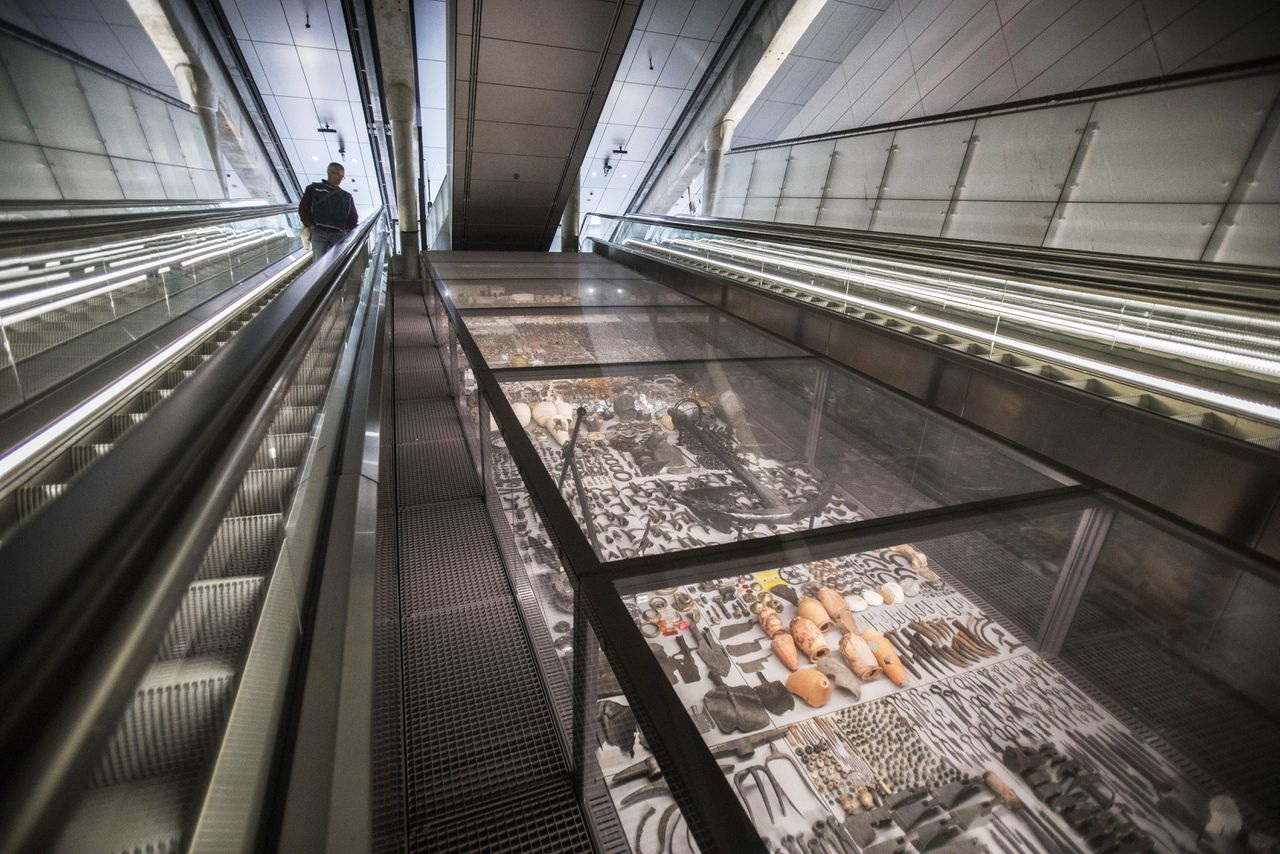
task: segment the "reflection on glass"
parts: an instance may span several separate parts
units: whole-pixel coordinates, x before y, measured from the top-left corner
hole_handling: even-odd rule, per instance
[[[1097,850],[1126,845],[1135,850],[1193,850],[1201,832],[1210,795],[1143,737],[1090,697],[1029,646],[1026,635],[971,597],[961,580],[977,580],[994,563],[1011,574],[1003,583],[1028,582],[1027,596],[1043,596],[1033,563],[1062,561],[1058,531],[1073,530],[1081,515],[1078,511],[1042,520],[1000,517],[976,523],[974,531],[689,583],[680,586],[618,594],[769,850],[863,850],[899,837],[919,850]],[[631,807],[642,796],[644,751],[624,756],[605,744],[598,751],[612,797],[627,822],[642,820]],[[1035,536],[1042,523],[1053,532]]]
[[[1275,759],[1280,758],[1280,677],[1274,663],[1280,655],[1280,593],[1273,580],[1261,576],[1239,559],[1226,559],[1123,512],[1117,516],[1095,566],[1062,651],[1062,657],[1231,788],[1252,801],[1251,806],[1273,819],[1280,818],[1277,799],[1270,796]]]
[[[509,381],[501,385],[514,411],[602,559],[609,560],[725,542],[853,520],[858,514],[848,498],[833,494],[833,485],[803,458],[818,367],[808,359],[796,362],[683,365],[666,373],[559,380]],[[573,449],[566,467],[565,448]]]
[[[770,335],[709,309],[586,309],[573,313],[552,312],[467,315],[465,323],[491,368],[517,368],[558,365],[803,355],[802,351]]]
[[[692,300],[671,289],[636,278],[588,279],[567,280],[551,279],[450,279],[450,294],[459,310],[487,308],[534,308],[551,307],[681,305],[692,304]]]
[[[82,242],[45,251],[28,251],[0,257],[0,326],[8,364],[0,390],[0,408],[10,408],[51,388],[301,248],[295,215],[276,215],[111,241]]]

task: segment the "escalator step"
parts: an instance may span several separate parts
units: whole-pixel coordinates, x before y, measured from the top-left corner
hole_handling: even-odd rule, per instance
[[[156,655],[156,661],[202,655],[222,653],[231,654],[247,646],[257,613],[262,589],[262,576],[251,575],[194,582],[189,589]]]
[[[301,464],[310,434],[303,432],[291,433],[269,434],[264,441],[252,465],[256,469],[287,467],[295,467]]]
[[[127,412],[112,414],[111,421],[113,438],[119,440],[127,431],[140,422],[146,417],[146,413]]]
[[[230,655],[209,655],[161,661],[152,664],[117,726],[100,763],[94,772],[91,785],[95,787],[108,786],[155,776],[187,773],[203,765],[213,753],[231,704],[236,672]]]
[[[110,787],[92,789],[85,795],[55,849],[60,854],[83,854],[87,852],[110,852],[114,854],[175,854],[183,850],[181,832],[187,822],[186,810],[200,782],[196,774],[177,779],[166,778],[141,780]]]
[[[272,435],[277,434],[308,432],[313,423],[317,408],[313,406],[283,406],[279,411],[269,431]]]
[[[142,398],[145,407],[149,410],[153,408],[168,396],[172,391],[172,389],[166,388],[148,388],[143,391]]]
[[[108,443],[90,443],[88,444],[79,444],[72,447],[71,456],[73,472],[77,474],[110,451],[115,445]]]
[[[24,521],[33,515],[48,502],[63,494],[66,489],[66,483],[53,483],[49,484],[28,485],[20,486],[17,491],[17,505],[19,521]]]
[[[275,561],[278,550],[282,513],[273,513],[254,516],[231,516],[223,520],[205,557],[197,578],[208,579],[244,575],[264,575],[270,571]]]
[[[285,406],[307,406],[318,407],[322,402],[328,387],[321,384],[294,384],[286,394],[285,401]]]
[[[227,514],[233,516],[248,516],[279,513],[283,512],[291,493],[292,484],[297,470],[295,466],[252,470],[247,472],[239,489],[228,506]]]

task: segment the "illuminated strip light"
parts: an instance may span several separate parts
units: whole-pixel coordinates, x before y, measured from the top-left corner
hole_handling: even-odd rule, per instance
[[[7,327],[26,320],[97,297],[102,296],[124,287],[146,281],[146,275],[134,277],[102,287],[86,293],[80,293],[53,302],[40,305],[0,318],[0,325]]]
[[[842,276],[864,286],[937,304],[944,308],[950,306],[999,319],[1009,319],[1051,331],[1072,334],[1085,339],[1101,339],[1103,343],[1123,343],[1138,349],[1269,375],[1280,375],[1280,361],[1268,354],[1174,337],[1149,330],[1127,331],[1114,325],[1114,320],[1099,322],[1053,314],[1040,309],[1025,307],[1006,299],[1000,301],[939,291],[946,284],[933,281],[918,285],[861,271],[856,274]],[[798,261],[784,260],[755,252],[717,247],[714,252],[734,258],[766,261],[791,270],[829,276],[836,272],[830,268]],[[1218,315],[1224,321],[1230,315]],[[1219,334],[1230,334],[1225,329]]]
[[[857,305],[871,311],[896,317],[918,325],[928,325],[968,338],[992,342],[993,346],[1029,354],[1048,361],[1067,365],[1085,371],[1107,376],[1129,384],[1146,387],[1195,402],[1274,423],[1280,423],[1280,407],[1189,385],[1107,363],[1078,356],[1018,339],[996,334],[863,298],[849,295],[779,275],[762,272],[724,261],[723,266],[743,275],[771,280],[778,284],[798,290],[811,292],[832,300]],[[692,262],[705,262],[706,258],[633,238],[629,238],[623,243],[680,257]]]
[[[1280,321],[1261,317],[1235,314],[1190,306],[1168,304],[1152,299],[1142,299],[1078,290],[1070,290],[1063,286],[1042,285],[1013,279],[1005,279],[972,272],[954,272],[939,268],[865,256],[842,255],[832,250],[815,249],[800,253],[784,244],[757,241],[750,244],[770,248],[766,251],[804,260],[817,256],[870,268],[883,268],[920,271],[913,277],[920,281],[935,282],[938,275],[957,276],[962,278],[949,280],[948,284],[953,287],[981,290],[980,282],[989,283],[991,296],[1003,296],[1011,288],[1060,297],[1065,291],[1081,302],[1112,305],[1122,310],[1129,307],[1147,306],[1154,310],[1165,311],[1202,319],[1211,324],[1205,332],[1217,336],[1221,330],[1215,324],[1234,318],[1235,322],[1280,331]],[[712,245],[736,248],[737,244],[719,239],[700,241],[676,239],[670,242],[691,245]],[[1047,303],[1079,309],[1078,303],[1064,303],[1061,299],[1042,299]],[[847,276],[852,270],[841,266],[838,272]],[[1172,322],[1151,318],[1155,322],[1173,326]],[[1090,307],[1091,311],[1102,311],[1106,309]],[[1024,299],[1038,299],[1023,295]]]
[[[105,409],[118,403],[123,397],[136,391],[136,387],[149,379],[151,375],[210,331],[244,308],[310,260],[310,255],[303,255],[285,269],[240,297],[206,320],[163,348],[52,424],[0,458],[0,482],[6,480],[36,457],[44,453],[82,425],[87,420],[95,417]]]
[[[20,294],[0,300],[0,313],[14,307],[23,306],[34,302],[110,281],[117,276],[143,272],[184,257],[183,251],[150,256],[146,263],[112,272],[74,281],[67,284],[45,289],[37,292]],[[222,249],[211,255],[227,254],[241,247],[240,243],[222,241]],[[193,251],[204,252],[209,248],[206,244]]]
[[[69,278],[71,273],[64,271],[62,272],[57,272],[22,280],[8,285],[0,286],[0,293],[41,284],[63,280]]]
[[[208,226],[188,231],[176,231],[102,244],[88,251],[93,252],[120,247],[131,247],[151,241],[157,242],[169,239],[182,239],[195,235],[205,234],[220,230],[215,226]],[[86,251],[81,249],[74,249],[8,258],[0,261],[0,268],[22,264],[23,265],[67,257],[69,254],[74,260],[79,257],[75,254]]]
[[[186,267],[221,255],[228,254],[232,251],[240,251],[259,244],[278,235],[274,233],[266,233],[246,242],[236,244],[233,249],[226,251],[228,252],[215,251],[182,261],[182,266]]]

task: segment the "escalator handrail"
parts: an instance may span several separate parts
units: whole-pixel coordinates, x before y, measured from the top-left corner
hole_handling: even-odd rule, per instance
[[[296,213],[297,206],[289,204],[255,206],[223,207],[205,205],[191,210],[155,211],[78,216],[64,216],[24,220],[5,219],[0,237],[0,253],[13,249],[42,244],[121,237],[142,232],[160,232]],[[95,208],[109,206],[94,204]]]
[[[643,214],[587,214],[602,219],[683,229],[752,240],[785,241],[800,245],[922,263],[986,275],[1007,275],[1025,282],[1058,286],[1072,285],[1145,299],[1161,299],[1257,310],[1280,311],[1280,272],[1269,268],[995,243],[729,218]]]
[[[374,225],[384,216],[380,210],[295,280],[119,441],[118,445],[0,548],[0,713],[0,759],[7,772],[0,786],[0,851],[48,847],[99,757],[127,700],[136,689],[218,525],[323,318]]]

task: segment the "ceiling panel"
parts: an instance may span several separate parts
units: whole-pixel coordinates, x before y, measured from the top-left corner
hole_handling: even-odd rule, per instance
[[[549,0],[549,4],[525,4],[510,0],[485,2],[478,32],[472,37],[472,21],[461,21],[470,4],[460,4],[457,23],[456,126],[453,142],[454,197],[463,207],[452,212],[454,248],[511,248],[544,248],[550,243],[562,208],[594,139],[587,131],[595,126],[605,108],[608,81],[625,77],[628,68],[617,74],[639,5],[637,0]],[[618,126],[619,144],[629,140],[648,99],[659,68],[649,69],[647,52],[642,70],[637,67],[637,50],[627,52],[638,79],[630,89],[621,89],[609,100],[609,111],[626,120]],[[633,180],[631,163],[617,159],[607,181]],[[471,85],[466,68],[478,50],[478,66],[474,105],[469,102]],[[636,143],[648,150],[652,141],[639,136]],[[468,151],[468,134],[474,141]]]
[[[478,69],[478,79],[483,82],[560,91],[585,93],[589,90],[599,59],[599,53],[595,52],[500,40],[482,37],[480,41],[480,59]]]
[[[586,100],[582,94],[530,89],[517,86],[501,86],[482,82],[477,84],[475,116],[478,121],[508,122],[574,128],[585,104]],[[461,114],[461,105],[454,104]]]
[[[609,103],[591,137],[590,156],[580,170],[579,180],[583,188],[581,212],[620,213],[630,205],[634,188],[639,187],[698,83],[742,4],[742,0],[650,0],[643,5],[625,52],[625,62],[610,91]],[[618,141],[625,141],[628,161],[639,160],[626,170],[616,169],[604,176],[601,163]],[[642,88],[646,91],[638,113],[635,108]]]
[[[371,145],[365,122],[340,0],[275,0],[266,3],[255,0],[219,0],[253,79],[264,96],[268,114],[290,157],[295,176],[302,187],[322,179],[328,161],[343,162],[347,176],[342,187],[352,193],[359,210],[370,211],[381,202]],[[337,132],[325,133],[318,131],[326,122]]]

